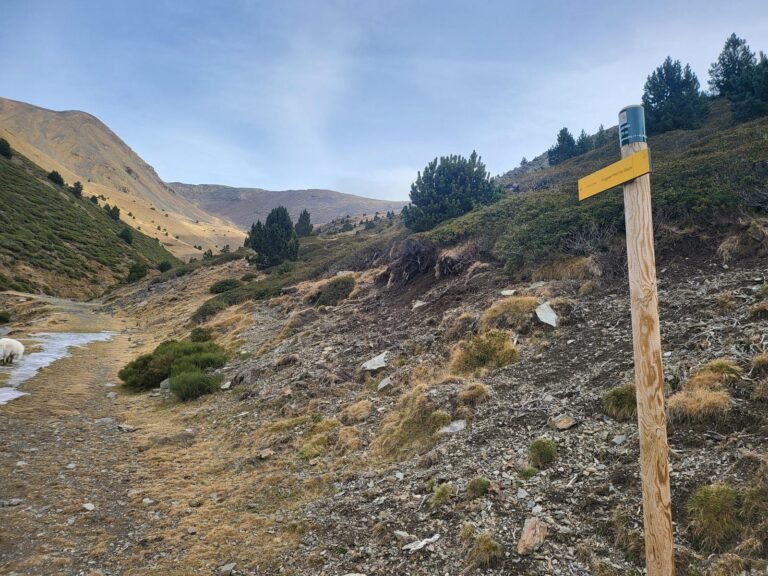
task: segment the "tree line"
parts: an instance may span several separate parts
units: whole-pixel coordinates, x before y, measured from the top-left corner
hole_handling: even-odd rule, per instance
[[[313,228],[310,213],[305,209],[301,212],[297,221],[294,225],[286,208],[282,206],[278,206],[270,211],[264,223],[259,220],[253,224],[245,239],[244,246],[252,249],[257,253],[253,260],[259,267],[264,268],[276,265],[286,261],[294,261],[298,260],[299,238],[311,235]]]

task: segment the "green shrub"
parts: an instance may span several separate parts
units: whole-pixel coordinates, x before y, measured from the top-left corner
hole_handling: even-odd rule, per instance
[[[4,310],[0,310],[0,324],[4,324],[10,322],[10,314],[8,311]]]
[[[200,327],[196,327],[191,331],[190,336],[190,341],[195,342],[206,342],[212,340],[212,334],[211,330],[206,328]]]
[[[322,286],[319,291],[315,304],[319,306],[335,306],[341,301],[347,298],[355,286],[355,279],[351,276],[341,276],[334,279]]]
[[[725,484],[714,484],[698,488],[688,500],[687,507],[689,522],[689,529],[704,551],[713,552],[722,550],[738,535],[740,528],[738,517],[738,496],[735,489]]]
[[[430,500],[430,507],[434,510],[446,504],[454,495],[454,488],[452,484],[448,483],[443,483],[436,488]]]
[[[119,239],[120,238],[128,244],[132,244],[133,240],[133,236],[132,232],[127,228],[122,229],[118,235]]]
[[[182,401],[188,401],[213,392],[219,387],[221,380],[221,376],[217,375],[207,375],[199,371],[195,372],[185,372],[172,376],[170,380],[170,391]]]
[[[611,389],[602,396],[603,411],[608,415],[619,421],[625,421],[634,418],[636,414],[636,390],[634,384],[628,384]]]
[[[225,279],[216,282],[210,286],[209,291],[212,294],[220,294],[238,288],[242,286],[242,282],[236,279]]]
[[[239,279],[243,282],[248,282],[256,278],[257,278],[258,275],[253,273],[246,273]]]
[[[56,171],[52,171],[47,174],[48,181],[49,180],[55,184],[62,186],[64,185],[64,180],[60,173]]]
[[[486,495],[490,487],[490,481],[486,478],[482,476],[477,476],[468,483],[466,491],[469,498],[472,499],[478,498]]]
[[[142,279],[147,276],[148,270],[148,266],[143,263],[133,263],[129,269],[128,274],[126,278],[126,282],[130,283],[135,282]]]
[[[205,322],[214,316],[219,312],[227,308],[228,304],[222,300],[210,299],[202,304],[192,315],[192,322],[203,323]]]
[[[8,141],[3,138],[0,138],[0,156],[4,156],[6,158],[10,159],[12,156],[12,150]]]
[[[544,438],[540,438],[531,443],[529,450],[529,462],[531,466],[540,470],[548,467],[554,462],[557,456],[557,448],[555,442],[550,439]]]
[[[161,273],[166,272],[172,268],[173,267],[171,263],[167,260],[160,262],[158,265],[158,269]]]
[[[164,380],[172,375],[180,374],[186,371],[201,371],[205,369],[223,366],[226,360],[223,350],[215,343],[211,342],[167,341],[159,345],[152,353],[140,356],[126,365],[118,374],[126,387],[138,390],[155,388]]]

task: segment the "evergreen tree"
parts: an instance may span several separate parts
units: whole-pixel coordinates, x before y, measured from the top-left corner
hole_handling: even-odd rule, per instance
[[[256,263],[262,267],[267,267],[282,263],[287,260],[295,261],[298,257],[298,238],[286,207],[280,206],[271,211],[263,225],[260,221],[251,226],[251,230],[246,239],[245,246],[250,247],[257,252]]]
[[[610,139],[607,132],[602,124],[599,127],[597,132],[594,136],[594,148],[600,148],[610,143]]]
[[[118,235],[122,240],[129,244],[132,244],[133,240],[133,236],[131,231],[127,228],[124,228]]]
[[[468,159],[458,155],[436,158],[425,167],[423,174],[419,172],[416,180],[411,186],[410,196],[411,204],[403,208],[402,213],[403,221],[408,228],[415,231],[429,230],[442,221],[465,214],[477,206],[493,203],[502,196],[501,187],[492,181],[481,159],[474,150]]]
[[[12,157],[12,150],[8,141],[3,138],[0,138],[0,156],[3,156],[9,159]]]
[[[647,130],[650,135],[676,129],[692,129],[701,126],[708,112],[708,106],[705,95],[701,92],[698,79],[689,66],[683,67],[679,61],[668,58],[647,78],[642,99],[646,117]]]
[[[82,196],[83,188],[82,184],[78,181],[76,181],[73,185],[69,187],[70,192],[76,197],[79,198],[83,197]]]
[[[56,171],[52,171],[48,173],[47,178],[52,182],[60,186],[64,186],[64,180],[62,176]]]
[[[577,154],[583,154],[589,151],[593,148],[592,141],[591,137],[582,129],[581,133],[576,141],[576,146]]]
[[[754,69],[742,76],[737,86],[736,94],[732,97],[733,105],[733,118],[738,121],[744,121],[761,116],[768,115],[768,58],[761,52],[759,60]]]
[[[732,97],[738,90],[739,86],[742,82],[742,75],[751,73],[756,65],[755,55],[750,49],[745,39],[738,38],[734,32],[726,41],[723,49],[719,56],[717,61],[712,64],[709,70],[710,77],[709,84],[714,96]]]
[[[312,233],[313,227],[311,223],[311,219],[310,214],[305,208],[300,214],[300,215],[295,226],[295,230],[298,237],[304,237],[308,236]]]
[[[578,154],[576,142],[566,126],[559,131],[556,144],[548,151],[549,164],[556,165]]]

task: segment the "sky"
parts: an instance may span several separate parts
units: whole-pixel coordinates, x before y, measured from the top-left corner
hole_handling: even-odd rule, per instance
[[[768,51],[768,4],[765,0],[604,2],[403,0],[274,0],[0,0],[0,95],[55,110],[83,110],[100,118],[167,181],[283,189],[326,188],[375,198],[406,199],[415,175],[435,156],[479,152],[492,175],[501,174],[548,149],[563,125],[576,134],[615,124],[619,108],[639,102],[647,75],[669,55],[691,65],[706,89],[709,68],[732,31],[747,39],[752,49]]]

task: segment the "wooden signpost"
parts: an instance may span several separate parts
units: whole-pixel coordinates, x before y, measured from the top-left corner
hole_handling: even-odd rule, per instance
[[[675,572],[667,437],[663,378],[651,205],[650,168],[645,131],[644,112],[642,106],[629,106],[621,111],[619,117],[620,141],[622,160],[579,181],[579,200],[583,199],[624,183],[624,200],[631,306],[636,393],[639,430],[641,472],[645,537],[646,567],[648,576],[673,576]]]

